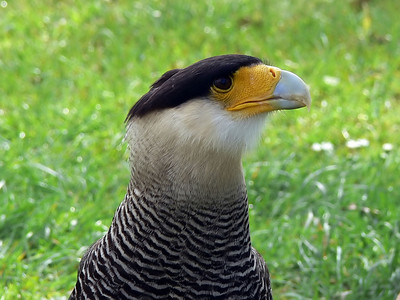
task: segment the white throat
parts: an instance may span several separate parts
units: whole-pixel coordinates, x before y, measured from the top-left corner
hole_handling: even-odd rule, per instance
[[[215,197],[220,194],[233,193],[245,189],[241,163],[241,158],[244,152],[256,144],[265,123],[265,114],[248,118],[236,118],[217,104],[207,99],[200,99],[190,101],[177,107],[151,113],[143,117],[134,119],[129,123],[126,138],[128,140],[131,152],[132,177],[137,179],[144,178],[159,181],[164,184],[166,188],[179,193],[183,190],[190,194],[202,194],[203,198]]]

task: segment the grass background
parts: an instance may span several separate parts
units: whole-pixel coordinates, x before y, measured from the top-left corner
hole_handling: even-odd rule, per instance
[[[269,60],[272,64],[299,74],[310,86],[313,99],[311,111],[299,110],[274,114],[266,128],[260,147],[245,157],[244,164],[249,192],[252,239],[255,246],[264,256],[269,264],[276,299],[394,299],[400,291],[400,48],[400,24],[396,0],[369,1],[365,0],[341,1],[322,0],[276,1],[71,1],[35,1],[7,0],[0,3],[0,299],[65,299],[74,285],[79,259],[89,245],[104,234],[118,205],[123,198],[129,178],[126,145],[122,142],[125,116],[131,106],[164,71],[177,67],[183,67],[208,56],[229,53],[248,54]]]

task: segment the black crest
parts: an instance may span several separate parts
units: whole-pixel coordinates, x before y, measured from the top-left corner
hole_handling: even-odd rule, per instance
[[[213,81],[220,77],[229,75],[235,72],[241,67],[261,63],[260,59],[254,57],[243,55],[237,55],[231,54],[212,57],[202,60],[183,69],[174,69],[169,71],[164,74],[151,86],[150,91],[141,97],[128,113],[126,122],[135,117],[140,117],[150,112],[167,108],[175,107],[191,99],[208,95]]]

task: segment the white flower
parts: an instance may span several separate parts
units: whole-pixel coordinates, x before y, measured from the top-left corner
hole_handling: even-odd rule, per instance
[[[361,139],[353,140],[351,139],[346,142],[346,146],[351,149],[359,148],[364,147],[368,147],[369,145],[369,141],[366,139]]]
[[[322,151],[331,152],[334,150],[334,147],[332,143],[330,142],[322,142],[320,143],[313,143],[311,147],[313,151],[318,152]]]
[[[382,149],[385,151],[389,151],[388,152],[392,150],[393,150],[393,145],[390,143],[386,143],[382,145]]]
[[[333,86],[338,86],[340,82],[340,79],[336,77],[325,75],[327,76],[323,76],[323,80],[326,85]]]

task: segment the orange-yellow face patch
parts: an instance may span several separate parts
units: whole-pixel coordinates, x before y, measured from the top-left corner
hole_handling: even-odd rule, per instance
[[[281,70],[274,67],[261,64],[258,65],[242,67],[235,72],[231,77],[232,82],[232,86],[225,91],[215,87],[211,87],[211,92],[214,98],[223,102],[228,111],[236,111],[245,110],[247,114],[254,114],[274,110],[268,104],[267,100],[274,96],[273,95],[275,88],[281,77]]]

